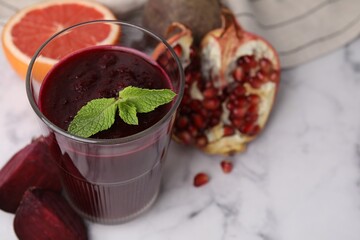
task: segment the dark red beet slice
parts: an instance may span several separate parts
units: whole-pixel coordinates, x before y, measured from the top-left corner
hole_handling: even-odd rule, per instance
[[[16,210],[24,193],[29,187],[34,186],[40,187],[46,189],[51,189],[57,191],[61,191],[61,186],[53,153],[56,152],[50,149],[55,147],[50,137],[39,137],[33,141],[14,155],[0,171],[0,209],[9,212],[14,213]]]
[[[15,232],[19,239],[28,240],[43,240],[47,239],[58,240],[83,240],[88,239],[86,227],[81,217],[74,211],[63,197],[59,193],[49,190],[45,190],[33,187],[27,190],[23,196],[23,198],[16,212],[14,220],[14,226]]]

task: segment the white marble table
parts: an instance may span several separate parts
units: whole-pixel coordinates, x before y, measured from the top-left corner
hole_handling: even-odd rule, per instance
[[[121,225],[107,226],[88,223],[89,234],[93,240],[125,239],[130,240],[196,240],[360,240],[360,38],[347,46],[312,62],[290,70],[283,71],[281,86],[276,104],[266,129],[257,140],[252,143],[244,154],[233,157],[235,168],[231,174],[225,175],[218,166],[223,157],[209,157],[195,150],[172,144],[166,165],[162,191],[160,197],[151,210],[131,222]],[[0,134],[2,136],[0,146],[0,168],[18,150],[40,133],[37,121],[26,99],[24,82],[17,77],[5,59],[1,49],[0,56]],[[0,239],[9,240],[16,239],[12,225],[13,215],[0,211]],[[210,173],[211,183],[198,189],[192,186],[193,177],[199,170]]]

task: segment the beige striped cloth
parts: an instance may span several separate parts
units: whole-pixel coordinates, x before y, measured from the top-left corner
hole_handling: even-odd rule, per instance
[[[262,36],[272,43],[279,53],[283,68],[296,66],[306,62],[340,47],[356,38],[360,32],[360,0],[222,0],[223,4],[231,8],[244,28],[250,31]],[[19,9],[40,1],[38,0],[0,0],[0,24],[4,25],[8,18],[12,15]],[[130,12],[142,6],[146,0],[97,0],[108,6],[115,12],[120,15],[127,11]],[[134,11],[134,14],[139,14],[139,11]]]
[[[359,36],[360,30],[360,0],[224,0],[224,3],[227,5],[235,12],[238,19],[244,28],[262,36],[272,43],[280,55],[280,59],[283,67],[293,67],[327,53],[346,44]]]

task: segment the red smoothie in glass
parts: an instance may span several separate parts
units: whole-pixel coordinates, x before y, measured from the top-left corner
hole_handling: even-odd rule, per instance
[[[89,147],[81,145],[82,152],[76,151],[80,147],[62,147],[59,164],[62,169],[62,178],[67,196],[71,204],[82,214],[91,219],[106,223],[114,223],[132,218],[147,208],[156,198],[161,177],[161,170],[170,138],[169,132],[170,127],[166,126],[141,143],[141,147],[119,152],[112,146],[101,144]],[[54,66],[45,78],[40,90],[39,99],[39,108],[49,121],[65,130],[80,108],[92,99],[116,97],[119,91],[128,86],[155,89],[171,88],[171,84],[167,75],[158,64],[141,53],[127,48],[111,46],[98,46],[81,50],[67,57]],[[164,117],[171,107],[171,103],[159,107],[149,113],[138,114],[139,125],[129,125],[123,122],[117,114],[115,124],[109,129],[98,133],[90,138],[97,139],[111,139],[127,137],[140,132],[152,126]]]

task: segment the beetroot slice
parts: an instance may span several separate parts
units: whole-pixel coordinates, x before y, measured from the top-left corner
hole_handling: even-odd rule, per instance
[[[44,239],[60,240],[64,239],[71,240],[83,240],[88,239],[86,227],[82,219],[70,206],[60,193],[33,187],[26,191],[16,213],[14,220],[14,226],[15,232],[19,239],[32,240],[46,240]]]
[[[61,185],[58,174],[58,170],[55,161],[54,154],[56,147],[51,137],[39,137],[23,148],[12,157],[0,171],[0,209],[9,212],[14,213],[16,210],[24,193],[29,187],[34,186],[40,187],[46,189],[51,189],[57,191],[61,191]]]

